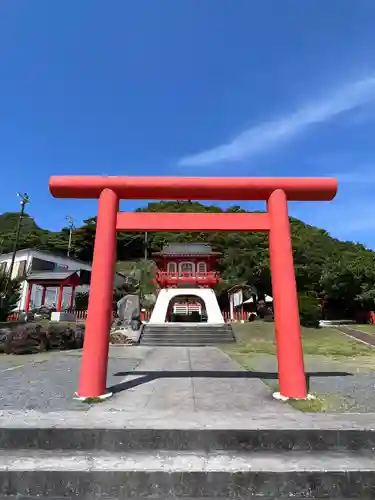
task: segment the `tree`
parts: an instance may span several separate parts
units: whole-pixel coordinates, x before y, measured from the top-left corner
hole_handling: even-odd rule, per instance
[[[21,282],[18,280],[10,280],[7,288],[7,292],[5,294],[6,284],[8,277],[5,273],[1,273],[0,276],[0,321],[6,321],[9,315],[16,307],[20,299],[21,293]]]
[[[75,309],[78,310],[85,310],[88,308],[89,294],[88,292],[77,292],[75,296]]]
[[[324,299],[329,306],[352,314],[358,308],[370,310],[375,308],[375,268],[374,259],[375,253],[361,245],[334,239],[324,230],[307,225],[298,219],[290,218],[296,279],[298,291],[301,296],[312,294],[319,299]],[[269,260],[268,235],[264,233],[252,232],[229,232],[191,233],[182,231],[175,233],[148,233],[148,255],[161,250],[166,243],[175,242],[202,242],[210,244],[214,250],[223,253],[217,266],[223,280],[221,291],[235,284],[244,284],[255,287],[259,294],[266,293],[272,295],[271,276]],[[133,233],[119,232],[117,242],[117,260],[123,264],[125,276],[129,276],[129,284],[136,274],[139,285],[137,290],[145,297],[148,293],[148,289],[153,287],[151,278],[153,273],[153,262],[144,263],[144,232]],[[20,248],[34,247],[67,254],[68,232],[65,228],[58,232],[52,232],[41,229],[29,215],[23,224],[20,237]],[[157,212],[162,214],[166,212],[185,212],[246,213],[244,209],[236,205],[226,209],[213,205],[206,205],[190,200],[185,202],[168,201],[154,202],[136,210],[140,212]],[[96,216],[84,221],[83,225],[74,231],[71,256],[88,262],[92,261],[96,227]],[[0,237],[3,241],[3,252],[10,251],[13,243],[14,214],[3,214],[0,218]]]
[[[303,293],[299,295],[299,308],[300,320],[302,326],[318,328],[319,322],[322,318],[322,313],[319,299],[316,294],[312,293]]]
[[[375,259],[374,254],[359,249],[359,252],[355,254],[343,254],[340,259],[327,261],[322,271],[320,282],[322,294],[325,298],[327,305],[335,309],[340,309],[345,311],[349,314],[358,309],[372,310],[375,306]]]

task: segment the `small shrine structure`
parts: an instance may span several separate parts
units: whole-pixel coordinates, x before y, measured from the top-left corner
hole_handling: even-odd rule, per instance
[[[51,287],[59,289],[56,307],[56,311],[60,313],[62,309],[63,294],[64,288],[68,287],[72,289],[70,300],[70,309],[74,308],[75,291],[77,287],[81,285],[81,281],[80,277],[76,271],[66,270],[68,271],[56,272],[48,272],[32,273],[26,278],[27,284],[27,291],[25,307],[25,312],[29,312],[33,286],[37,285],[42,286],[42,291],[41,306],[45,306],[47,288]]]
[[[213,288],[220,282],[220,273],[214,269],[222,253],[213,251],[210,245],[203,243],[172,243],[167,245],[159,252],[152,254],[158,269],[153,280],[159,290],[157,300],[149,322],[153,324],[160,324],[174,322],[203,322],[220,324],[224,322]]]

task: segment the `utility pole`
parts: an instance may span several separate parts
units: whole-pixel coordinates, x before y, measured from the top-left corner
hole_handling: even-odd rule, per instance
[[[149,233],[145,232],[144,241],[144,258],[145,262],[147,262],[148,256],[148,234]]]
[[[21,209],[20,214],[17,225],[16,232],[15,241],[13,251],[12,258],[8,275],[8,279],[6,280],[5,293],[5,297],[8,291],[9,285],[11,280],[14,267],[15,259],[17,251],[22,221],[24,214],[26,204],[30,202],[30,196],[26,193],[17,193],[17,196],[22,199],[20,203],[21,205]]]
[[[69,216],[66,216],[66,220],[68,221],[69,235],[68,247],[67,254],[68,258],[70,255],[71,246],[72,240],[72,234],[74,227],[74,221],[73,217]]]

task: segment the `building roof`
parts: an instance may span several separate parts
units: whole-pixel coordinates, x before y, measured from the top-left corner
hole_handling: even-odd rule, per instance
[[[53,252],[49,250],[47,250],[36,248],[27,248],[23,249],[17,250],[16,255],[23,253],[30,252],[37,252],[48,255],[61,258],[77,263],[81,263],[85,265],[89,266],[93,265],[90,262],[84,261],[74,258],[68,256],[58,252]],[[14,252],[7,252],[9,253],[0,254],[0,259],[11,257],[12,257],[13,253]]]
[[[74,278],[79,280],[79,277],[76,271],[55,272],[51,272],[47,271],[48,272],[43,272],[31,273],[26,279],[29,283],[30,281],[37,282],[63,282],[69,279]]]
[[[203,243],[172,243],[164,246],[161,252],[154,253],[154,255],[167,256],[190,255],[202,256],[203,255],[221,255],[220,252],[213,252],[211,245]]]

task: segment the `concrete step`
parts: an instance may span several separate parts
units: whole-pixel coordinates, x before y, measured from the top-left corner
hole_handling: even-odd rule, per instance
[[[185,335],[204,336],[232,336],[234,335],[230,332],[222,332],[204,331],[198,332],[193,330],[191,331],[157,331],[150,329],[146,329],[144,333],[144,335],[169,336],[181,336]]]
[[[0,495],[0,500],[70,500],[88,500],[86,496],[79,495],[77,496],[47,496],[43,495],[35,497],[35,496],[4,495]],[[169,496],[157,497],[152,497],[152,500],[217,500],[218,497],[190,497],[173,496]],[[131,497],[124,497],[120,499],[120,497],[106,496],[104,500],[143,500],[145,499],[137,496]],[[290,497],[283,496],[273,497],[265,496],[267,497],[261,497],[262,500],[290,500]],[[233,497],[219,497],[222,500],[233,500]],[[257,498],[250,494],[246,498],[250,499]],[[307,497],[311,500],[318,498],[316,497]],[[338,497],[338,500],[343,499],[343,497]]]
[[[228,336],[192,336],[188,335],[178,336],[166,336],[162,335],[158,336],[152,335],[145,335],[142,340],[150,340],[173,341],[196,341],[200,342],[209,341],[218,343],[222,340],[228,340],[233,341],[233,338]]]
[[[77,496],[46,496],[44,495],[35,497],[35,496],[4,495],[0,495],[0,500],[70,500],[88,500],[86,496],[79,495]],[[152,500],[217,500],[218,497],[195,497],[167,496],[161,497],[152,497]],[[120,497],[106,496],[104,500],[143,500],[145,499],[137,496],[131,497],[124,497],[120,499]],[[283,496],[273,497],[265,496],[267,497],[261,497],[262,500],[290,500],[290,497]],[[222,500],[233,500],[233,497],[219,497]],[[257,498],[250,494],[246,498],[250,499]],[[316,497],[307,497],[311,500],[318,498]],[[343,497],[338,497],[339,500],[342,499],[343,500]]]
[[[157,331],[149,329],[148,329],[142,334],[146,335],[167,336],[181,336],[185,335],[206,336],[214,336],[212,337],[219,336],[232,336],[234,335],[230,332],[219,332],[207,331],[197,332],[193,330],[191,331]]]
[[[228,333],[232,334],[233,332],[231,329],[217,328],[190,327],[180,327],[176,328],[176,327],[171,328],[167,327],[163,328],[157,328],[151,325],[145,325],[144,330],[148,331],[152,331],[160,333],[165,333],[170,332],[168,333],[191,332],[195,332],[200,334],[204,333],[219,334],[224,333]]]
[[[132,452],[119,453],[89,452],[17,450],[13,452],[5,450],[0,453],[0,491],[9,495],[40,496],[69,496],[92,498],[112,497],[122,499],[137,496],[142,498],[167,497],[204,497],[245,499],[251,496],[257,498],[286,496],[296,498],[316,497],[321,498],[372,498],[375,487],[375,458],[373,452],[324,452],[292,451],[280,453],[274,452],[225,452],[203,453],[178,451]]]
[[[124,427],[124,423],[113,421],[110,428],[72,427],[62,421],[53,427],[43,424],[43,418],[39,417],[37,429],[30,421],[14,425],[14,421],[0,428],[0,495],[0,500],[48,498],[57,500],[62,498],[91,499],[101,498],[112,499],[192,500],[261,498],[265,499],[308,498],[355,498],[372,499],[375,486],[375,430],[359,428],[292,426],[285,430],[258,423],[249,429],[217,428],[139,428]]]
[[[221,331],[232,332],[232,328],[230,327],[213,326],[211,327],[194,325],[190,326],[191,325],[177,326],[162,326],[147,324],[145,326],[146,329],[152,329],[156,331],[185,331],[183,330],[192,331],[190,330],[199,331],[209,331],[216,332]]]
[[[153,343],[153,342],[160,343],[172,344],[179,343],[184,343],[188,344],[195,343],[203,343],[219,344],[227,342],[233,342],[233,339],[229,338],[202,338],[200,339],[195,337],[191,338],[189,337],[171,338],[159,337],[155,338],[149,337],[144,337],[141,343],[148,343],[146,342]]]
[[[186,341],[181,340],[169,341],[165,339],[151,340],[143,339],[140,343],[145,346],[161,346],[168,347],[166,346],[177,347],[175,346],[184,347],[188,347],[201,346],[212,345],[212,346],[224,344],[229,344],[235,342],[234,340],[217,340],[219,339],[209,341],[208,339],[207,341],[185,340]]]
[[[348,428],[311,428],[307,425],[300,427],[284,429],[265,426],[260,423],[249,429],[229,428],[142,428],[126,427],[127,423],[120,423],[116,426],[108,428],[103,424],[99,427],[85,427],[84,421],[78,428],[68,425],[46,426],[41,419],[40,425],[10,425],[0,427],[0,449],[11,451],[22,449],[51,451],[57,449],[72,451],[100,451],[117,453],[131,451],[167,450],[174,451],[199,451],[210,452],[227,450],[252,452],[269,451],[354,451],[365,450],[375,454],[375,430]]]
[[[165,333],[167,334],[159,333],[148,332],[144,334],[143,338],[156,339],[166,338],[167,339],[182,339],[186,338],[193,339],[207,339],[211,340],[220,339],[234,339],[230,334],[222,334],[218,335],[208,334],[197,334],[185,333],[181,334],[173,333]]]
[[[230,344],[234,342],[233,340],[229,341],[223,341],[217,342],[219,341],[209,342],[188,342],[190,341],[184,342],[170,342],[162,341],[154,342],[156,341],[151,342],[143,341],[141,343],[142,346],[146,346],[152,347],[150,346],[167,347],[197,347],[214,346],[221,345]]]
[[[140,343],[146,345],[167,345],[192,346],[211,345],[223,343],[235,342],[235,338],[231,325],[205,325],[195,324],[191,325],[181,324],[153,325],[148,324],[144,326],[140,340]]]
[[[0,495],[0,500],[67,500],[88,500],[86,496],[65,496],[63,497],[59,496],[45,496],[45,495],[34,497],[36,496],[30,496],[8,495],[4,496]],[[199,497],[191,498],[193,497],[169,496],[165,496],[161,497],[152,497],[152,500],[217,500],[217,498],[211,497]],[[260,497],[264,500],[290,500],[290,498],[285,496],[281,497],[270,497]],[[140,497],[125,497],[121,499],[122,500],[145,500]],[[120,498],[121,497],[112,497],[106,496],[104,500],[120,500]],[[232,500],[232,498],[228,497],[220,497],[220,500]],[[257,498],[249,494],[248,499]],[[316,499],[318,497],[309,497],[310,500]],[[343,497],[338,498],[338,500],[344,500]]]
[[[186,330],[190,330],[201,331],[205,330],[210,331],[225,331],[232,332],[232,328],[231,325],[213,325],[190,323],[192,324],[186,323],[168,323],[163,325],[153,324],[145,324],[145,328],[150,329],[161,331]]]

